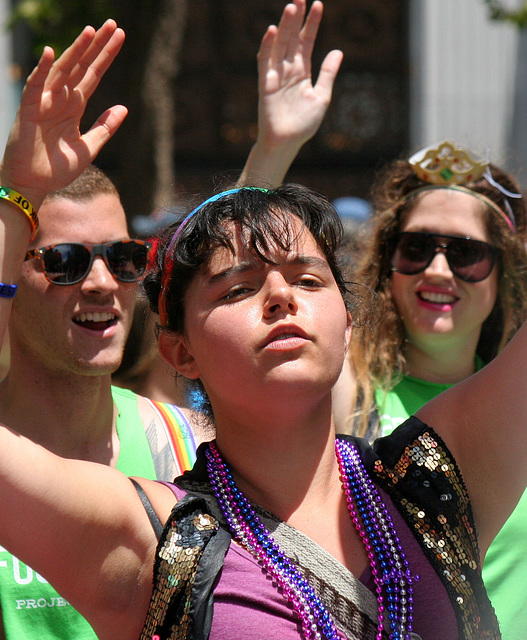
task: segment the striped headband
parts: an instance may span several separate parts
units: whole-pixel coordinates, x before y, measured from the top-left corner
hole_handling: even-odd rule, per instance
[[[165,253],[163,268],[163,273],[158,302],[160,320],[161,326],[167,326],[168,322],[168,315],[166,305],[166,294],[170,277],[174,266],[173,249],[178,238],[189,220],[205,206],[227,196],[243,190],[269,192],[269,189],[256,187],[241,187],[227,190],[214,195],[209,198],[193,209],[182,221],[172,236]]]

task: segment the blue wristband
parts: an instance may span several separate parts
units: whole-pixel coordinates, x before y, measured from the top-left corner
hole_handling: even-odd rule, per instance
[[[12,285],[1,283],[0,284],[0,297],[7,298],[12,298],[15,296],[17,289],[17,285]]]

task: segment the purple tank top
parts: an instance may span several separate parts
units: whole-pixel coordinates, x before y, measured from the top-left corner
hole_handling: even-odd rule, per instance
[[[284,640],[303,640],[297,618],[288,602],[273,585],[270,579],[250,553],[233,542],[227,552],[224,565],[214,590],[214,614],[209,640],[265,640],[277,638]],[[414,586],[414,618],[413,631],[423,640],[452,640],[458,637],[458,629],[455,614],[444,586],[423,552],[412,532],[387,495],[380,489],[382,497],[393,520],[413,574],[419,575],[420,579]],[[373,575],[368,567],[359,580],[374,593]],[[185,491],[170,483],[163,483],[169,486],[179,500],[185,495]]]

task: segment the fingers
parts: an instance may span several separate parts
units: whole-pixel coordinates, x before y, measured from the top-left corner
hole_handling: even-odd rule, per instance
[[[90,26],[86,26],[75,40],[54,63],[47,79],[46,86],[47,90],[55,91],[60,88],[69,83],[71,74],[76,65],[89,48],[95,36],[95,30]]]
[[[293,63],[299,46],[299,38],[305,13],[305,0],[294,0],[294,3],[290,3],[285,6],[278,27],[271,25],[267,30],[262,40],[257,56],[259,72],[259,78],[261,82],[265,80],[265,74],[271,70],[277,70],[280,74],[283,64],[288,61]]]
[[[48,46],[46,46],[37,65],[27,79],[23,92],[21,104],[26,105],[30,105],[39,100],[42,94],[44,85],[54,62],[54,52],[52,48]]]
[[[262,41],[258,55],[259,69],[261,73],[273,68],[277,69],[286,62],[293,63],[300,55],[306,76],[310,74],[312,53],[323,13],[323,4],[319,0],[315,0],[305,21],[306,5],[305,0],[295,0],[285,6],[278,28],[274,26],[269,27]]]
[[[326,57],[322,63],[317,81],[314,88],[318,94],[324,96],[329,104],[334,83],[336,77],[343,59],[343,52],[339,50],[332,50]]]
[[[323,13],[323,3],[317,0],[313,4],[310,10],[304,25],[300,33],[300,39],[302,43],[302,53],[305,58],[311,59],[312,54],[315,42],[317,36]]]
[[[271,66],[272,52],[277,34],[277,28],[274,24],[268,27],[268,28],[262,39],[257,56],[259,86],[265,84],[266,75]]]
[[[286,5],[283,11],[281,19],[278,27],[271,25],[266,32],[262,41],[258,55],[258,59],[266,62],[267,67],[279,65],[284,61],[298,41],[298,36],[303,20],[303,13],[299,16],[299,9],[302,13],[302,5],[305,12],[305,0],[295,0],[294,4],[290,3]]]
[[[91,96],[97,87],[101,79],[113,62],[121,49],[125,39],[125,35],[123,30],[119,28],[115,28],[108,39],[105,38],[102,42],[95,41],[81,61],[78,66],[82,77],[77,86],[87,97]]]
[[[103,113],[97,120],[88,132],[82,136],[82,140],[88,151],[90,158],[90,162],[93,160],[102,148],[118,129],[126,117],[128,110],[123,105],[116,105]]]
[[[124,33],[113,20],[107,20],[97,32],[90,26],[86,26],[69,48],[53,63],[54,53],[50,47],[45,47],[39,63],[28,78],[28,84],[32,87],[41,87],[45,86],[46,90],[54,91],[62,89],[66,84],[73,88],[84,81],[84,89],[93,92],[101,77],[109,67],[122,47],[125,37]],[[98,78],[93,85],[94,80],[88,72],[90,69]]]
[[[290,4],[285,7],[283,14],[278,27],[278,32],[276,52],[279,60],[285,60],[292,61],[298,50],[300,34],[304,20],[306,6],[304,0],[294,0],[294,4]]]
[[[90,96],[98,85],[101,78],[113,61],[120,50],[124,41],[124,33],[113,20],[107,20],[97,32],[91,27],[86,27],[75,41],[54,64],[49,76],[46,88],[52,91],[59,91],[66,85],[72,89],[76,88],[83,92],[86,97]]]

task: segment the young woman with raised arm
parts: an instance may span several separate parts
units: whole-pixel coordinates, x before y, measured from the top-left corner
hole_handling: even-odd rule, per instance
[[[247,187],[216,194],[160,235],[144,282],[150,304],[159,315],[159,343],[162,354],[178,372],[201,385],[210,402],[217,438],[201,447],[194,471],[168,484],[138,480],[146,496],[126,477],[109,467],[57,457],[5,427],[0,428],[0,543],[44,575],[92,624],[100,638],[131,640],[197,637],[242,639],[281,638],[415,639],[499,638],[499,630],[480,578],[480,560],[527,484],[526,326],[488,366],[435,399],[387,437],[370,446],[365,440],[333,434],[331,391],[342,369],[351,335],[355,300],[349,294],[336,257],[342,234],[338,215],[325,199],[302,187],[288,185],[272,190]],[[114,40],[122,37],[110,22],[110,36],[88,30],[53,66],[49,49],[28,83],[0,172],[6,186],[38,204],[48,190],[69,183],[116,128],[125,112],[113,107],[91,133],[81,137],[78,127],[85,100],[112,56]],[[19,245],[29,239],[30,226],[19,206],[3,197],[0,208],[8,239],[14,225]],[[3,283],[10,276],[6,259],[0,271]]]

